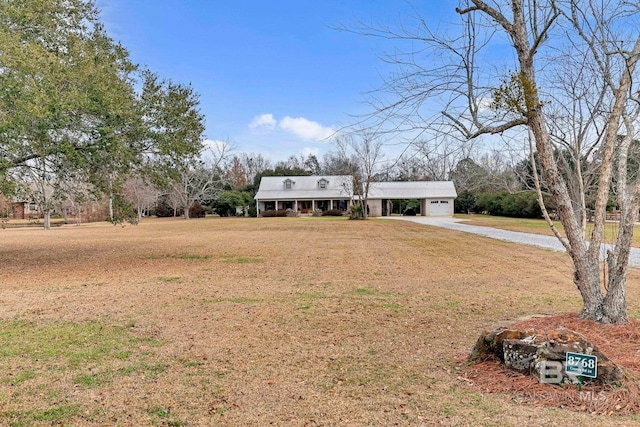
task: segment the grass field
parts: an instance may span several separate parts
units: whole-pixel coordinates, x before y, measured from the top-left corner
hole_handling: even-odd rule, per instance
[[[553,234],[549,226],[545,220],[541,219],[529,219],[519,218],[499,217],[487,215],[472,215],[456,214],[456,218],[462,219],[473,225],[493,227],[507,230],[547,235],[552,236]],[[615,243],[618,235],[619,227],[616,222],[611,221],[605,224],[604,241],[608,243]],[[640,227],[636,225],[634,231],[632,246],[636,247],[640,247]],[[564,229],[560,221],[554,221],[554,224],[563,236],[564,234]],[[587,223],[587,237],[593,228],[592,223]]]
[[[568,257],[558,253],[400,221],[305,218],[233,219],[209,218],[201,220],[149,219],[137,226],[115,227],[105,223],[49,229],[0,229],[0,425],[183,426],[284,426],[575,425],[622,426],[640,424],[640,416],[606,416],[519,403],[510,395],[484,392],[465,381],[463,361],[483,329],[530,314],[578,312],[582,305],[572,282]],[[640,275],[633,269],[629,277],[628,302],[630,315],[640,319]]]

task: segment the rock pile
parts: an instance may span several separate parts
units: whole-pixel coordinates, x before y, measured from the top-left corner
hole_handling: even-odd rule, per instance
[[[479,338],[469,357],[470,361],[474,362],[492,359],[497,359],[510,369],[526,374],[539,376],[541,382],[564,383],[578,383],[578,376],[566,373],[564,364],[567,352],[593,355],[597,357],[597,375],[596,379],[584,378],[597,384],[611,384],[622,380],[624,376],[623,370],[615,364],[581,334],[565,328],[561,328],[539,333],[532,329],[523,331],[501,328],[493,331],[485,331]],[[551,367],[559,367],[555,372]],[[547,377],[551,371],[552,377]]]

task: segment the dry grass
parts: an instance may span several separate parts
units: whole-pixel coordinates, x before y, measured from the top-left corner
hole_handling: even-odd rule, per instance
[[[456,214],[457,218],[463,219],[470,224],[480,226],[485,226],[520,232],[540,234],[552,236],[554,235],[545,219],[530,219],[490,216],[491,215],[472,215]],[[613,244],[616,240],[619,232],[619,226],[617,222],[611,221],[605,224],[604,242]],[[632,245],[634,247],[640,247],[640,228],[637,224],[635,227]],[[561,234],[564,235],[564,229],[562,225],[559,221],[554,221],[554,224]],[[593,229],[593,223],[587,223],[586,233],[589,235]]]
[[[562,254],[404,222],[307,218],[215,219],[197,220],[148,220],[136,227],[116,227],[106,224],[68,226],[51,230],[9,229],[0,231],[0,425],[157,425],[161,426],[258,425],[338,426],[389,425],[636,425],[640,420],[637,415],[605,416],[517,402],[511,392],[489,394],[468,381],[461,363],[482,330],[497,323],[533,313],[578,312],[581,303],[572,283],[568,258]],[[630,272],[628,294],[630,315],[640,317],[639,271]]]

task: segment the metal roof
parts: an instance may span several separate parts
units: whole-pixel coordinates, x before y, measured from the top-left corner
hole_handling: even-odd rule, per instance
[[[457,194],[454,185],[452,181],[411,181],[407,182],[371,182],[368,197],[370,199],[424,199],[447,198],[456,198]]]
[[[258,191],[255,197],[256,200],[311,200],[346,199],[350,198],[353,179],[351,175],[333,175],[331,176],[292,176],[262,177]],[[456,198],[457,194],[453,182],[449,181],[410,181],[408,182],[371,182],[369,190],[368,199],[423,199]],[[325,180],[327,188],[320,188],[320,180]],[[285,183],[289,179],[291,183],[291,188],[287,189]]]
[[[352,192],[353,179],[351,175],[340,176],[332,175],[326,176],[288,176],[262,177],[258,191],[255,197],[258,200],[289,200],[296,199],[300,200],[309,199],[321,200],[338,199],[350,199]],[[287,189],[285,183],[287,180],[291,180],[291,188]],[[321,188],[321,182],[323,179],[325,183],[325,188]]]

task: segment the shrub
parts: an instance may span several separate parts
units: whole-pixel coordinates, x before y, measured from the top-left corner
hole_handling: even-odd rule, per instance
[[[351,207],[348,213],[349,213],[349,218],[352,219],[364,219],[363,210],[362,205],[358,204],[356,204],[352,206]]]
[[[228,216],[243,216],[235,211],[237,207],[245,207],[251,205],[253,201],[249,193],[237,191],[225,191],[219,195],[217,199],[213,201],[213,206],[216,212],[221,216],[227,217]]]
[[[283,209],[279,210],[268,210],[264,211],[259,215],[262,217],[286,217],[287,215],[287,211]]]
[[[531,192],[523,192],[512,194],[507,192],[493,193],[482,193],[475,196],[475,205],[472,210],[477,213],[487,213],[491,215],[527,218],[540,218],[542,215],[537,199],[537,193]],[[548,205],[549,209],[553,209],[553,205]]]
[[[285,214],[285,216],[290,217],[297,217],[298,215],[298,213],[292,209],[286,209]]]
[[[327,210],[323,212],[322,211],[322,216],[343,216],[344,212],[342,210],[338,209],[330,209],[332,210]]]
[[[174,217],[174,209],[165,201],[161,200],[156,206],[152,213],[159,217]],[[182,208],[180,208],[175,212],[175,216],[182,216],[183,212]]]
[[[455,213],[461,213],[466,214],[470,212],[475,211],[476,202],[476,198],[474,194],[468,191],[462,191],[455,200],[454,205],[454,209]]]
[[[193,204],[189,210],[189,217],[192,218],[201,218],[205,217],[206,214],[204,209],[200,203],[197,202]]]

